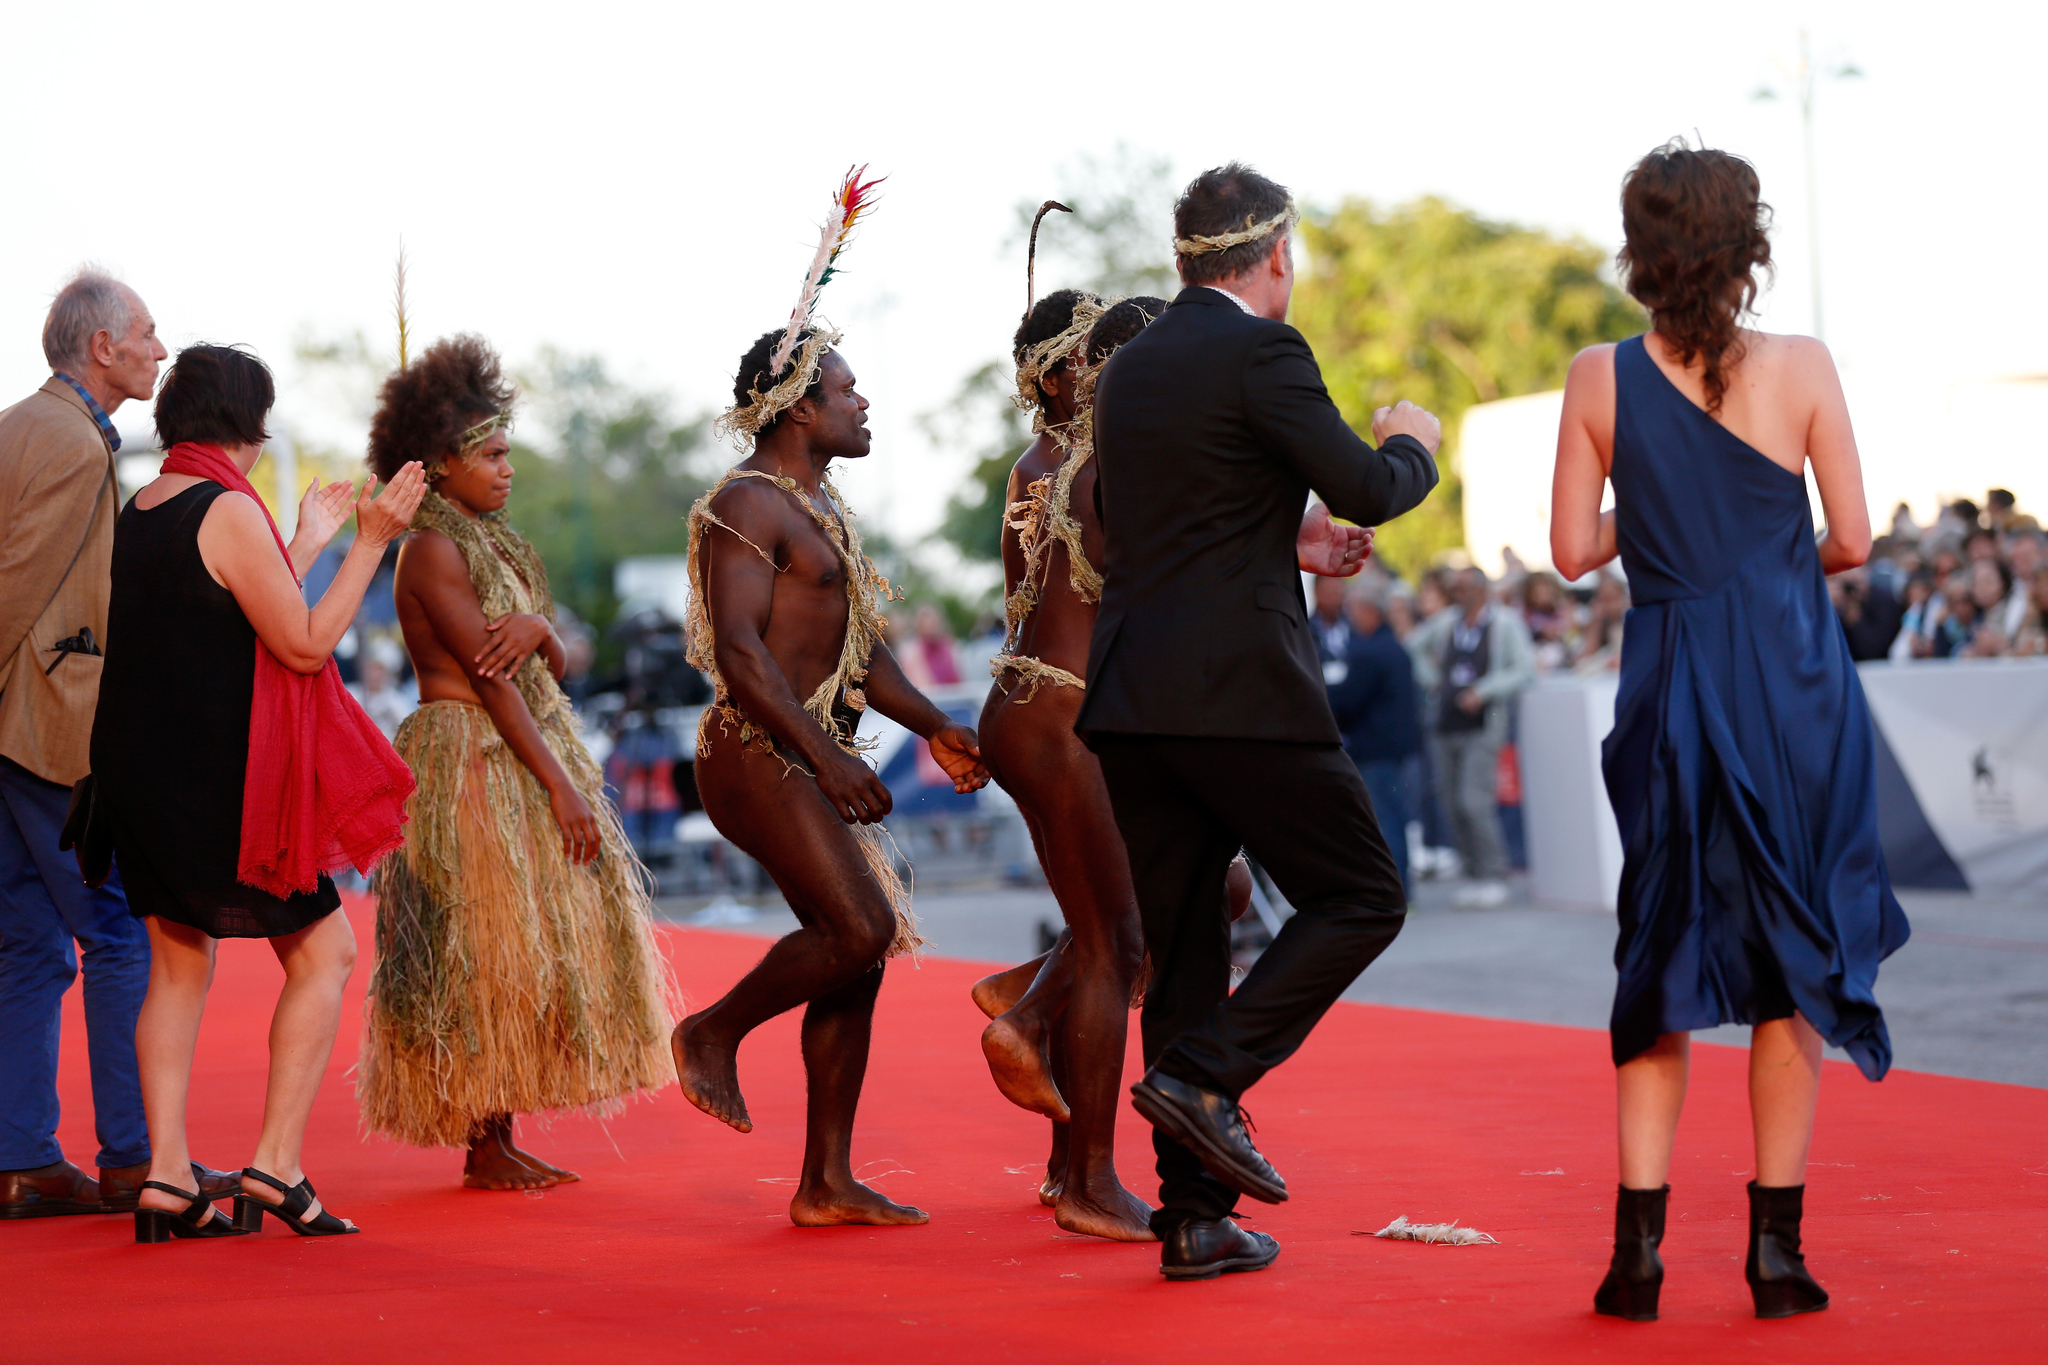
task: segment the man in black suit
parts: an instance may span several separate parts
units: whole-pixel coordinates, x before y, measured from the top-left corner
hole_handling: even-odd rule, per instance
[[[1154,971],[1141,1016],[1147,1074],[1133,1090],[1134,1105],[1154,1124],[1162,1206],[1153,1217],[1166,1276],[1184,1280],[1267,1266],[1278,1244],[1230,1220],[1239,1192],[1277,1204],[1286,1186],[1248,1139],[1238,1097],[1294,1051],[1336,998],[1396,936],[1406,907],[1399,876],[1357,770],[1340,747],[1297,573],[1355,574],[1373,526],[1415,507],[1436,483],[1437,419],[1407,403],[1374,414],[1375,450],[1351,431],[1328,396],[1308,344],[1284,320],[1293,281],[1289,238],[1297,216],[1286,189],[1236,163],[1200,175],[1175,205],[1176,255],[1184,290],[1160,318],[1117,353],[1099,378],[1094,419],[1107,558],[1078,731],[1098,755],[1130,860]],[[1233,995],[1227,927],[1216,912],[1227,866],[1241,843],[1271,875],[1296,912]],[[1303,513],[1313,489],[1326,503]],[[1359,526],[1333,527],[1332,512]]]

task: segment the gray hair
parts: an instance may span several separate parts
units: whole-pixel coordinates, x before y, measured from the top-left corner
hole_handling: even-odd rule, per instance
[[[1360,602],[1369,602],[1384,615],[1391,589],[1383,576],[1367,572],[1358,574],[1346,585],[1345,600],[1348,605]]]
[[[116,343],[126,338],[135,317],[127,289],[112,275],[93,265],[81,268],[56,294],[50,307],[41,339],[46,359],[52,369],[69,372],[89,359],[92,338],[104,329]]]

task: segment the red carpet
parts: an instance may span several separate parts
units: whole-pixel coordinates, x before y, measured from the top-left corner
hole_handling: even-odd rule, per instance
[[[10,1294],[5,1360],[603,1361],[1060,1361],[1409,1359],[1435,1361],[2039,1361],[2048,1358],[2048,1091],[1899,1072],[1877,1087],[1830,1062],[1808,1201],[1810,1261],[1835,1298],[1830,1312],[1769,1324],[1749,1317],[1740,1264],[1748,1142],[1741,1053],[1701,1047],[1674,1180],[1664,1321],[1646,1327],[1596,1318],[1589,1310],[1612,1224],[1611,1072],[1602,1033],[1341,1004],[1300,1055],[1251,1095],[1261,1142],[1297,1193],[1289,1205],[1252,1213],[1285,1247],[1273,1270],[1206,1283],[1166,1284],[1155,1274],[1156,1249],[1063,1237],[1034,1200],[1045,1125],[999,1100],[980,1065],[970,963],[894,965],[882,1001],[857,1154],[880,1187],[933,1213],[928,1228],[795,1230],[782,1213],[801,1148],[801,1083],[793,1015],[762,1029],[740,1058],[757,1132],[741,1137],[696,1112],[672,1089],[602,1125],[579,1117],[526,1128],[535,1149],[584,1173],[583,1183],[535,1196],[460,1190],[458,1155],[360,1141],[348,1078],[359,1015],[352,1011],[313,1125],[305,1162],[334,1206],[367,1229],[357,1238],[302,1242],[272,1223],[260,1237],[136,1247],[126,1218],[73,1218],[0,1225],[0,1270]],[[280,973],[264,944],[225,944],[194,1083],[194,1150],[220,1167],[243,1163],[260,1121],[267,1021]],[[760,955],[762,939],[679,930],[668,941],[691,998],[711,999]],[[65,1151],[78,1161],[94,1155],[83,1033],[74,990],[64,1038]],[[1453,1249],[1359,1238],[1395,1218],[1464,1221],[1497,1235],[1500,1246]],[[1123,1137],[1126,1182],[1148,1194],[1145,1130],[1132,1118]]]

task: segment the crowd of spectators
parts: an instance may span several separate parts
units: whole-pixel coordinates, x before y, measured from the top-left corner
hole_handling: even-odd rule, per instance
[[[1629,597],[1625,580],[1607,572],[1571,588],[1549,571],[1529,569],[1509,553],[1506,573],[1497,581],[1469,563],[1432,568],[1410,583],[1376,564],[1352,581],[1318,580],[1311,622],[1323,661],[1332,708],[1411,887],[1417,876],[1457,876],[1453,902],[1478,908],[1504,903],[1508,870],[1525,864],[1521,835],[1516,699],[1538,676],[1550,673],[1596,673],[1617,668]]]
[[[1969,658],[2048,654],[2048,541],[2036,519],[2021,512],[2011,491],[1993,488],[1982,507],[1964,498],[1945,505],[1930,526],[1920,526],[1904,503],[1895,511],[1889,531],[1876,540],[1869,562],[1830,580],[1830,590],[1853,655],[1858,661]]]

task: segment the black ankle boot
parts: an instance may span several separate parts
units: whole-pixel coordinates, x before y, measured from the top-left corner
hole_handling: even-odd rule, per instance
[[[1753,1181],[1748,1186],[1750,1213],[1749,1238],[1745,1275],[1752,1290],[1757,1318],[1777,1319],[1827,1308],[1830,1298],[1808,1273],[1800,1249],[1804,1186],[1764,1187]]]
[[[1641,1322],[1656,1321],[1664,1270],[1658,1251],[1664,1231],[1669,1184],[1650,1191],[1619,1186],[1615,1214],[1615,1245],[1609,1271],[1595,1296],[1595,1312]]]

